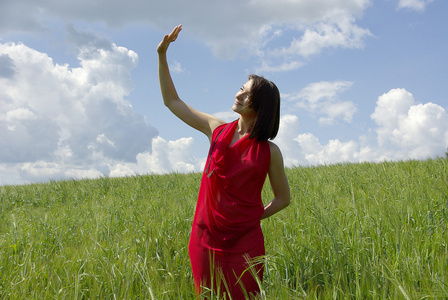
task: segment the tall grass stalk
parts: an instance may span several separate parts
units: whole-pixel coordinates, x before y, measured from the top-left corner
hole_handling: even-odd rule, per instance
[[[407,299],[448,298],[448,164],[447,157],[423,161],[416,161],[330,165],[314,167],[295,167],[287,170],[292,194],[291,205],[285,210],[262,222],[267,252],[262,293],[266,299]],[[188,241],[201,174],[170,174],[119,178],[102,178],[95,180],[72,180],[20,186],[5,186],[0,188],[0,299],[85,299],[89,298],[126,299],[194,299],[194,289],[188,253]],[[263,198],[268,202],[273,195],[268,186],[263,191]]]

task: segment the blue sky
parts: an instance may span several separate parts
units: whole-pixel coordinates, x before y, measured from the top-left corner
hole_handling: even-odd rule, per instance
[[[168,1],[99,1],[81,0],[76,2],[21,0],[3,0],[0,5],[0,185],[40,182],[70,178],[86,178],[126,176],[135,174],[201,171],[208,151],[208,139],[178,120],[163,106],[158,85],[156,48],[163,35],[180,23],[184,28],[176,42],[170,46],[168,58],[174,81],[182,99],[197,109],[216,115],[228,122],[238,117],[230,110],[237,91],[251,73],[262,75],[276,83],[282,95],[282,115],[280,133],[274,141],[281,149],[287,166],[328,164],[332,163],[416,159],[444,156],[448,145],[448,62],[446,54],[448,50],[448,2],[443,0],[334,0]]]

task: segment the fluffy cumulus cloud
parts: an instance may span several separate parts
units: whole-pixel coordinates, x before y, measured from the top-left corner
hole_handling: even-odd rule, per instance
[[[317,137],[310,133],[300,133],[299,118],[294,115],[284,115],[281,119],[279,134],[275,141],[282,150],[286,166],[312,165],[323,164],[328,164],[342,162],[351,162],[362,161],[358,143],[354,141],[342,142],[337,139],[329,141],[326,145],[322,145]]]
[[[299,120],[297,116],[290,114],[281,116],[280,125],[277,137],[275,139],[275,143],[279,145],[283,154],[284,160],[286,166],[295,166],[302,165],[305,160],[303,155],[297,144],[294,140],[297,136],[299,131]]]
[[[399,0],[398,4],[398,8],[401,9],[408,9],[418,11],[424,11],[426,7],[429,3],[433,2],[433,0]]]
[[[396,155],[400,158],[408,157],[415,158],[425,158],[433,156],[436,152],[442,155],[448,144],[448,116],[444,108],[431,102],[423,104],[415,102],[413,95],[404,89],[393,89],[378,98],[377,105],[375,110],[371,117],[379,126],[377,130],[378,140],[378,144],[385,149],[398,148],[401,150]]]
[[[194,141],[192,137],[187,138],[183,138],[173,141],[167,141],[161,137],[158,137],[153,139],[151,151],[146,151],[138,154],[136,163],[119,163],[115,164],[111,171],[110,176],[127,176],[137,174],[144,174],[148,173],[155,174],[161,174],[173,171],[185,173],[193,172],[197,172],[204,167],[205,158],[198,158],[193,155],[193,150],[192,150]]]
[[[143,23],[169,30],[174,25],[181,22],[189,30],[190,34],[203,41],[209,46],[217,57],[232,58],[239,54],[256,54],[259,58],[259,72],[286,71],[296,69],[301,66],[306,58],[326,48],[363,48],[364,39],[371,34],[368,29],[361,28],[356,23],[370,3],[370,0],[348,0],[344,1],[322,0],[281,0],[275,1],[261,0],[239,1],[209,1],[191,0],[150,1],[132,0],[126,1],[86,0],[63,2],[56,0],[42,1],[20,0],[3,0],[0,12],[0,32],[16,30],[27,31],[45,30],[47,20],[59,20],[95,22],[102,22],[112,26],[118,26],[135,22]],[[284,41],[285,31],[293,34],[291,40]]]
[[[79,48],[78,59],[81,67],[71,68],[67,65],[55,64],[49,56],[19,43],[0,43],[0,59],[2,63],[0,73],[0,168],[2,175],[1,182],[8,182],[14,178],[20,181],[34,181],[45,180],[49,178],[90,177],[109,175],[118,163],[135,163],[139,154],[149,150],[154,146],[151,142],[157,135],[157,130],[146,123],[143,116],[135,112],[126,98],[133,88],[129,73],[137,65],[138,55],[132,51],[88,34],[71,29],[71,39]]]
[[[352,86],[353,82],[345,81],[336,81],[334,82],[323,82],[311,83],[295,95],[286,95],[286,100],[288,101],[295,102],[297,107],[307,110],[315,115],[320,116],[318,121],[322,124],[333,124],[335,121],[340,119],[346,122],[351,122],[353,116],[356,112],[356,106],[353,102],[340,100],[338,95],[347,89]]]
[[[442,156],[446,153],[448,144],[448,114],[443,107],[433,103],[417,103],[412,94],[404,89],[393,89],[378,97],[375,110],[371,115],[376,127],[372,128],[373,139],[377,142],[371,142],[367,136],[362,136],[357,140],[342,141],[338,139],[329,140],[326,144],[322,144],[316,136],[311,133],[300,133],[299,118],[294,115],[286,115],[282,116],[279,134],[276,140],[284,153],[286,165],[312,165],[345,162],[379,161],[388,160],[425,159],[438,156]]]

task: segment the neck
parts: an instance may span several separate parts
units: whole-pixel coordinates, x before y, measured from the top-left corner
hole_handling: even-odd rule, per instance
[[[239,134],[239,135],[243,135],[248,134],[252,131],[253,126],[255,123],[255,118],[241,115],[238,121],[237,130]]]

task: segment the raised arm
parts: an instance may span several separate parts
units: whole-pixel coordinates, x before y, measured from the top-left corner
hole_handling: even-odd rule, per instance
[[[261,218],[262,219],[269,217],[286,207],[290,204],[290,190],[289,185],[284,168],[284,164],[282,155],[280,149],[275,144],[270,142],[271,157],[270,166],[268,174],[270,182],[274,195],[274,199],[267,204],[264,208],[264,212]]]
[[[176,116],[190,126],[204,133],[210,140],[214,129],[225,122],[216,117],[196,110],[181,100],[177,93],[176,89],[171,77],[167,61],[167,57],[166,55],[169,45],[176,40],[183,26],[177,25],[170,34],[165,35],[163,39],[159,44],[157,48],[158,56],[158,70],[160,87],[164,103]]]

